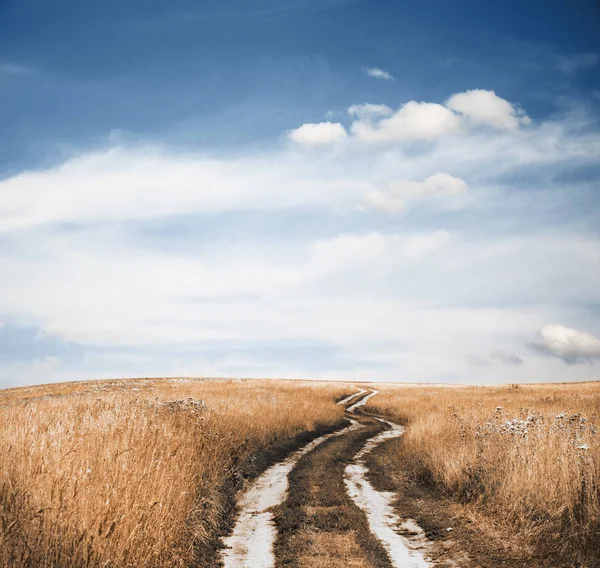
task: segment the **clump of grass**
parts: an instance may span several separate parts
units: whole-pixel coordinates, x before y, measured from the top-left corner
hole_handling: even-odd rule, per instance
[[[200,559],[223,523],[226,504],[225,483],[239,475],[239,466],[269,446],[320,426],[331,426],[340,420],[344,411],[332,401],[350,390],[343,385],[295,383],[279,381],[232,381],[154,380],[150,381],[113,381],[17,389],[0,394],[0,566],[36,567],[164,567],[187,566]]]
[[[372,402],[380,411],[393,415],[408,425],[402,447],[403,464],[410,463],[412,473],[424,482],[433,484],[477,514],[486,516],[496,526],[504,526],[507,533],[518,534],[520,539],[533,550],[543,551],[585,566],[597,566],[600,547],[600,383],[542,386],[527,385],[500,387],[401,387],[388,390]]]

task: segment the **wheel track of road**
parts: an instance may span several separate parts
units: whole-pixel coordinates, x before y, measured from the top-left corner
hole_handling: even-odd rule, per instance
[[[394,494],[376,491],[369,483],[364,459],[369,452],[382,442],[402,434],[402,427],[378,418],[357,412],[377,391],[361,391],[339,402],[346,405],[350,425],[341,430],[316,439],[263,473],[242,497],[238,504],[240,510],[232,535],[223,539],[225,546],[220,555],[224,568],[426,568],[430,565],[420,552],[426,545],[422,532],[412,523],[402,523],[393,513],[391,503]]]
[[[288,499],[276,509],[275,520],[279,532],[275,550],[278,568],[392,568],[384,548],[370,530],[366,516],[353,502],[346,490],[344,482],[344,470],[349,461],[364,445],[368,440],[384,430],[383,425],[372,419],[357,417],[360,427],[327,442],[303,457],[291,473]]]
[[[393,504],[395,493],[381,491],[377,491],[368,479],[368,470],[365,460],[369,453],[382,443],[400,436],[404,433],[404,427],[388,421],[375,417],[377,421],[389,427],[368,440],[362,448],[345,468],[344,480],[348,493],[356,505],[366,514],[370,529],[382,544],[386,551],[394,568],[428,568],[431,564],[425,559],[424,552],[429,544],[422,529],[413,520],[401,520],[394,511]]]

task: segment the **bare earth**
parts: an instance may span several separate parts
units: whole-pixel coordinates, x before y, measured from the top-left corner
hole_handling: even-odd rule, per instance
[[[240,497],[238,513],[232,534],[224,539],[220,558],[224,568],[269,568],[274,567],[313,568],[426,568],[434,565],[435,547],[415,521],[399,516],[393,506],[395,494],[378,488],[369,481],[369,456],[377,447],[403,435],[403,427],[388,421],[362,413],[361,409],[378,391],[362,391],[339,402],[346,405],[349,425],[340,431],[318,438],[268,470]]]

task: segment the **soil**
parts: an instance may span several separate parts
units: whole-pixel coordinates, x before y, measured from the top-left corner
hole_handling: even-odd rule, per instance
[[[344,483],[344,470],[347,464],[368,439],[382,430],[384,426],[370,418],[355,416],[356,420],[362,423],[364,427],[329,440],[302,458],[290,475],[288,498],[275,512],[275,522],[278,529],[278,538],[275,545],[276,567],[297,568],[390,568],[391,564],[381,544],[370,532],[366,516],[352,501],[348,495]]]

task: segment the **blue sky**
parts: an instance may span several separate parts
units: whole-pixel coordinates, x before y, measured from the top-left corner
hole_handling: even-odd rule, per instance
[[[596,2],[378,2],[331,0],[162,2],[91,2],[23,0],[0,5],[0,386],[111,376],[259,376],[489,383],[596,379],[600,356],[600,9]]]

